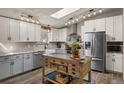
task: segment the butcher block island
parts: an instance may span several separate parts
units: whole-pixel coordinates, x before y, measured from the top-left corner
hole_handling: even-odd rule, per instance
[[[71,55],[69,54],[58,54],[52,53],[54,54],[44,54],[43,57],[44,62],[43,63],[43,83],[47,83],[60,84],[82,84],[84,80],[84,78],[88,73],[88,80],[86,81],[90,82],[91,80],[91,58],[89,57],[84,57],[76,59],[71,58]]]

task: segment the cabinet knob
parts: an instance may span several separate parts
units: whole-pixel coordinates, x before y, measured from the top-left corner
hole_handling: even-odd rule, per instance
[[[26,39],[29,40],[29,38]]]
[[[112,59],[113,62],[115,62],[115,59]]]
[[[11,40],[11,37],[8,37],[8,40]]]

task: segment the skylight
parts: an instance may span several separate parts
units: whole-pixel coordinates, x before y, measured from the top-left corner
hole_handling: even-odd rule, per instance
[[[56,12],[57,13],[55,13],[51,15],[50,16],[54,18],[59,19],[63,17],[76,11],[80,9],[81,8],[65,8],[61,10]]]

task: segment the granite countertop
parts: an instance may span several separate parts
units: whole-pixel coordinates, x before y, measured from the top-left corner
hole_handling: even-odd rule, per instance
[[[66,59],[67,60],[72,60],[70,61],[74,60],[72,61],[76,60],[80,60],[85,58],[86,57],[82,57],[79,59],[73,59],[71,56],[71,54],[61,54],[57,53],[54,53],[50,54],[43,54],[43,56],[48,56],[58,58]]]
[[[3,53],[0,54],[0,57],[4,56],[8,56],[20,54],[30,53],[34,52],[38,52],[40,50],[35,50],[37,51],[23,51],[15,52]],[[42,51],[42,50],[41,49],[41,51]]]

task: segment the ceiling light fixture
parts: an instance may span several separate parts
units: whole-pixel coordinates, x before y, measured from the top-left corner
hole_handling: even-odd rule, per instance
[[[79,21],[79,19],[76,19],[76,21]]]
[[[41,28],[48,32],[52,31],[51,30],[51,29],[50,25],[46,25],[48,26],[41,26]]]
[[[76,21],[72,20],[72,24],[73,23]]]
[[[83,19],[87,18],[85,17],[87,16],[83,16]]]
[[[90,15],[92,14],[88,14],[88,17],[92,16]]]
[[[99,13],[102,13],[102,9],[99,9]]]
[[[40,24],[39,20],[31,15],[22,14],[20,17],[21,20],[33,23]]]
[[[71,24],[70,20],[68,23],[69,24]]]
[[[70,24],[68,25],[76,23],[80,20],[83,19],[84,21],[87,17],[88,18],[92,16],[95,16],[102,13],[103,11],[103,9],[101,8],[94,8],[93,10],[93,8],[89,10],[86,14],[82,16],[80,15],[76,17],[72,18],[68,18],[70,19],[66,22],[67,24],[65,25],[67,25]]]
[[[93,14],[96,15],[96,12],[94,10]]]
[[[67,23],[64,24],[67,26]]]

